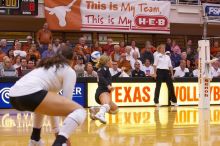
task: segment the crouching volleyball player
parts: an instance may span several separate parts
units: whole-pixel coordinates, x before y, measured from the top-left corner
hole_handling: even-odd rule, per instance
[[[101,56],[96,66],[98,70],[97,72],[98,74],[98,87],[96,91],[95,98],[96,102],[99,104],[101,104],[101,106],[97,108],[93,107],[90,108],[90,117],[94,120],[96,119],[105,124],[106,123],[105,114],[106,112],[111,113],[113,114],[118,112],[118,107],[112,100],[110,94],[114,89],[111,84],[111,75],[109,69],[111,62],[110,58],[108,56],[102,55],[104,56]]]
[[[9,94],[10,98],[10,102],[15,109],[22,111],[30,111],[35,113],[35,121],[31,138],[29,146],[41,146],[40,133],[41,127],[40,123],[42,122],[43,115],[56,116],[64,116],[66,117],[61,128],[60,128],[55,140],[52,146],[62,146],[66,145],[67,140],[79,125],[83,124],[86,117],[86,113],[84,109],[80,105],[76,103],[71,100],[74,86],[76,82],[76,76],[75,71],[71,68],[72,60],[73,56],[72,49],[67,47],[63,47],[61,53],[55,56],[50,58],[46,58],[40,61],[38,67],[18,80],[15,84],[10,90]],[[62,89],[63,91],[63,96],[56,94]]]

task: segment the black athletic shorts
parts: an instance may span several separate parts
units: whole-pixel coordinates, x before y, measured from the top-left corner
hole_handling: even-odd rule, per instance
[[[110,93],[110,92],[107,88],[105,89],[101,88],[97,88],[95,95],[95,99],[98,104],[101,104],[99,97],[102,93],[106,92]]]
[[[45,90],[40,90],[40,91],[27,95],[14,97],[10,97],[10,103],[12,104],[13,108],[14,108],[20,111],[29,111],[33,112],[43,100],[47,94],[49,92]]]

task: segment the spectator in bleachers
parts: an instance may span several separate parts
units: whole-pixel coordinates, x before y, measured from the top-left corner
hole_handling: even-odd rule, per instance
[[[174,72],[174,77],[187,77],[188,76],[189,78],[189,70],[190,69],[186,68],[186,61],[184,60],[180,60],[180,65],[178,67],[174,68],[175,74]]]
[[[172,44],[172,42],[171,38],[167,38],[165,51],[169,51],[172,52],[171,48]]]
[[[37,48],[36,44],[32,44],[30,49],[29,50],[30,55],[34,55],[35,56],[37,60],[41,58],[41,54],[40,53],[37,49]]]
[[[84,74],[83,77],[97,77],[97,73],[95,70],[94,72],[93,65],[91,62],[89,62],[85,64]]]
[[[218,63],[220,62],[217,61],[213,63],[212,62],[211,72],[211,76],[214,77],[220,77],[220,69]]]
[[[192,72],[193,77],[198,77],[198,60],[199,59],[195,60],[195,68]]]
[[[38,59],[35,64],[36,64],[37,67],[39,63],[40,63],[41,59]]]
[[[95,40],[93,47],[92,48],[92,52],[97,51],[99,51],[102,55],[102,48],[97,40],[96,42]]]
[[[36,62],[35,62],[32,60],[28,60],[27,65],[27,69],[31,69],[32,70],[36,68]]]
[[[130,72],[132,68],[129,60],[126,59],[126,55],[127,54],[123,53],[122,52],[120,60],[118,64],[119,68],[124,68],[124,72],[126,72],[129,76],[130,74]]]
[[[26,70],[27,70],[27,59],[25,58],[21,58],[21,63],[20,67],[16,68],[16,69],[18,73],[19,78],[21,76],[23,76],[23,71]]]
[[[114,45],[114,50],[110,55],[111,59],[113,60],[111,61],[118,62],[120,59],[120,54],[121,56],[120,50],[120,46],[118,45]]]
[[[140,58],[140,52],[138,47],[136,47],[136,41],[132,40],[131,43],[131,52],[130,53],[132,57],[133,52],[137,52],[138,54],[138,58]]]
[[[139,61],[135,61],[134,66],[135,66],[133,71],[132,72],[132,77],[145,77],[145,73],[142,71],[140,65],[141,67],[141,65]]]
[[[6,55],[2,50],[0,46],[0,62],[3,62],[4,55],[5,57]]]
[[[191,63],[192,65],[194,63],[195,59],[195,52],[193,48],[189,47],[187,49],[186,47],[187,58]]]
[[[127,69],[125,67],[119,68],[118,67],[118,63],[116,62],[112,62],[112,67],[110,68],[109,69],[110,72],[112,77],[114,78],[119,77],[129,77],[128,73],[124,70]]]
[[[126,46],[125,49],[126,56],[126,60],[130,61],[132,57],[131,52],[131,47],[130,46]]]
[[[185,60],[186,62],[186,67],[190,69],[190,60],[187,59],[187,53],[186,52],[182,52],[181,55],[181,60]]]
[[[173,54],[172,52],[171,55],[171,62],[174,64],[172,64],[174,68],[180,65],[181,56],[182,55],[178,54],[178,50],[174,50]]]
[[[88,47],[88,45],[86,45],[86,41],[85,37],[80,37],[79,39],[79,43],[75,46],[75,50],[73,51],[75,51],[77,55],[79,55],[83,56],[85,62],[89,62],[90,60],[91,52],[91,48]]]
[[[20,42],[16,42],[14,46],[14,50],[21,50],[22,44]]]
[[[75,66],[74,67],[75,73],[76,71],[76,76],[79,77],[83,77],[84,74],[85,64],[83,64],[83,57],[81,56],[77,56],[77,61]]]
[[[130,72],[131,71],[126,70],[124,70],[126,69],[122,67],[122,72],[120,76],[118,77],[131,77],[129,76]]]
[[[145,74],[145,76],[148,76],[149,77],[154,75],[154,69],[152,65],[151,64],[150,60],[148,59],[146,59],[143,67],[143,70]]]
[[[30,48],[32,44],[32,36],[27,36],[26,39],[27,42],[22,45],[22,51],[28,52],[28,51]]]
[[[220,49],[219,42],[218,41],[214,41],[214,46],[210,48],[212,49],[209,51],[211,51],[211,55],[214,57],[220,57]]]
[[[14,47],[16,43],[20,43],[19,39],[14,39],[13,44],[13,50],[14,48]]]
[[[65,47],[68,47],[69,45],[67,43],[63,42],[60,43],[60,48]],[[60,49],[60,51],[59,49],[57,53],[58,53],[62,50]],[[74,50],[73,51],[75,54]],[[71,46],[71,48],[72,48],[72,47]]]
[[[160,49],[161,48],[157,47],[155,53],[154,51],[153,56],[155,61],[156,56],[160,53],[160,51],[159,53]],[[169,50],[169,52],[170,52],[170,51]]]
[[[18,75],[17,71],[16,70],[13,66],[12,64],[12,60],[8,57],[6,57],[4,58],[3,67],[1,71],[1,76],[6,77],[6,76],[11,77],[17,77]]]
[[[145,44],[145,48],[142,48],[141,52],[141,56],[140,60],[143,62],[141,63],[145,63],[146,58],[147,59],[151,61],[150,62],[152,65],[154,61],[154,57],[152,51],[152,50],[156,50],[155,49],[151,44],[150,41],[147,41]]]
[[[43,52],[42,55],[42,59],[50,57],[53,57],[55,54],[54,50],[53,52],[52,44],[48,44],[48,49]]]
[[[172,42],[171,51],[176,53],[180,55],[181,54],[181,50],[179,46],[176,41],[177,40],[173,40]]]
[[[165,54],[169,56],[170,58],[171,56],[171,55],[170,51],[166,51]]]
[[[10,49],[7,54],[8,57],[12,60],[14,60],[14,50],[12,49]]]
[[[67,40],[63,43],[67,44],[65,45],[72,48],[74,48],[74,44],[71,44],[73,43],[69,40]]]
[[[125,42],[124,41],[120,41],[119,43],[120,49],[120,53],[125,53]]]
[[[112,61],[112,67],[109,68],[110,73],[112,77],[119,77],[121,75],[122,71],[119,67],[118,69],[118,63],[114,61]]]
[[[107,40],[107,44],[102,47],[102,51],[104,51],[101,53],[108,55],[112,54],[110,53],[113,52],[114,48],[114,47],[113,43],[112,45],[113,41],[112,38],[108,38]]]
[[[21,69],[22,70],[26,70],[27,68],[27,59],[25,58],[21,58],[21,67],[20,65]]]
[[[14,59],[14,63],[13,67],[16,69],[20,67],[21,65],[21,58],[18,54]]]
[[[9,52],[10,46],[8,46],[7,41],[6,39],[5,39],[1,39],[0,43],[0,47],[2,51],[6,54],[7,54],[8,50]]]
[[[48,27],[48,23],[44,23],[43,28],[38,31],[37,33],[37,37],[36,37],[38,45],[39,45],[39,50],[41,54],[48,49],[48,45],[52,43],[52,34]]]
[[[18,55],[22,57],[26,57],[27,53],[26,52],[21,50],[22,44],[20,42],[16,42],[15,44],[13,54],[14,52],[14,57],[16,57]]]
[[[31,60],[35,62],[39,59],[39,57],[38,59],[34,53],[33,49],[31,47],[29,50],[26,58],[28,59],[26,60]]]
[[[132,57],[130,61],[131,66],[134,71],[135,67],[135,62],[139,62],[141,71],[143,68],[143,64],[142,63],[138,58],[138,52],[134,51],[136,52],[133,52]]]
[[[152,44],[150,41],[146,41],[145,44],[145,48],[143,48],[141,49],[141,53],[146,51],[147,48],[150,48],[150,50],[153,54],[156,50],[156,49]]]
[[[193,41],[189,39],[188,41],[187,39],[186,48],[182,50],[185,52],[186,52],[187,48],[191,48],[189,49],[194,50],[192,44],[193,46],[192,42]]]
[[[61,44],[60,45],[60,40],[61,39],[57,38],[54,40],[53,47],[53,51],[56,53],[60,50]]]
[[[74,70],[74,67],[77,63],[78,57],[75,53],[74,51],[73,54],[73,58],[72,62],[73,60],[72,67]]]

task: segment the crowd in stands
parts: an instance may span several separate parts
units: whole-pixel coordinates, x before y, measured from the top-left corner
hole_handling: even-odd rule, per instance
[[[51,57],[55,55],[59,52],[63,45],[65,45],[73,48],[74,57],[73,66],[72,66],[76,72],[77,77],[97,77],[95,65],[92,61],[90,56],[93,51],[98,51],[102,54],[110,56],[112,60],[112,66],[110,70],[111,75],[115,77],[151,77],[154,73],[153,65],[155,56],[159,53],[157,47],[153,46],[151,42],[146,40],[145,47],[143,48],[139,48],[135,40],[133,40],[127,44],[123,41],[121,41],[117,44],[113,44],[112,38],[108,38],[106,45],[100,45],[97,40],[93,45],[89,44],[88,45],[85,37],[80,37],[78,43],[74,45],[67,41],[60,40],[59,38],[53,38],[51,32],[48,28],[47,22],[45,23],[42,29],[38,31],[35,43],[31,36],[26,37],[26,42],[24,43],[19,42],[19,40],[15,40],[13,46],[8,45],[7,39],[1,39],[0,44],[0,76],[14,76],[19,77],[24,75],[36,67],[36,66],[41,59]],[[169,38],[167,38],[166,43],[166,54],[170,56],[174,70],[175,70],[174,77],[198,77],[198,57],[197,48],[192,48],[192,40],[188,40],[184,48],[180,47],[176,41]],[[220,77],[220,62],[213,62],[211,69],[211,73],[213,77]],[[215,41],[213,47],[211,47],[211,57],[220,57],[220,47],[218,41]]]

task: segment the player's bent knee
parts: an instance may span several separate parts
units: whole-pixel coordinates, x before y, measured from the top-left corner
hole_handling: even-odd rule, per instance
[[[75,120],[78,124],[78,125],[82,125],[86,118],[86,114],[87,115],[85,110],[82,108],[80,108],[75,110],[70,114],[68,116]]]

